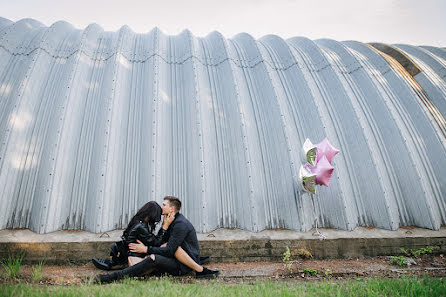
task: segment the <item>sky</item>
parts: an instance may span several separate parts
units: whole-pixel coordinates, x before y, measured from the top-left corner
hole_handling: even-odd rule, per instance
[[[100,24],[106,31],[115,31],[127,24],[134,32],[145,33],[156,27],[166,34],[175,35],[186,29],[190,30],[194,35],[202,37],[213,31],[219,31],[228,39],[239,33],[247,32],[257,39],[269,34],[275,34],[285,39],[296,36],[302,36],[312,39],[328,38],[340,41],[351,40],[366,42],[382,42],[392,44],[402,43],[416,45],[428,45],[446,47],[446,0],[305,0],[183,0],[162,0],[158,1],[146,0],[70,0],[0,0],[0,17],[15,21],[25,18],[33,18],[48,26],[59,20],[67,21],[80,30],[92,23]]]

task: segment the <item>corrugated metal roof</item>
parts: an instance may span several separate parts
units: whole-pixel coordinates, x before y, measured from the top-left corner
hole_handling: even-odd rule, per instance
[[[414,76],[414,77],[437,107],[445,119],[446,117],[446,50],[444,49],[427,46],[422,46],[418,47],[407,45],[395,45],[401,50],[407,54],[422,70],[422,72]]]
[[[42,233],[63,229],[79,229],[100,232],[122,227],[143,203],[149,200],[161,201],[164,195],[178,195],[184,203],[183,211],[199,231],[205,232],[220,227],[232,227],[255,231],[271,228],[310,229],[314,222],[311,197],[301,192],[297,181],[302,143],[308,138],[316,143],[326,136],[341,152],[334,160],[335,172],[329,188],[319,186],[315,201],[319,225],[350,230],[359,225],[369,225],[393,230],[404,224],[436,229],[446,222],[446,141],[412,87],[376,50],[360,42],[314,41],[300,37],[284,40],[277,36],[269,35],[257,40],[244,32],[228,40],[216,31],[203,38],[195,37],[187,30],[176,36],[167,36],[156,28],[146,34],[135,34],[126,25],[117,32],[106,32],[95,23],[80,31],[62,21],[47,27],[34,20],[26,19],[14,23],[0,17],[0,228],[27,228]],[[437,57],[443,49],[413,47],[418,51],[428,51]],[[430,63],[421,55],[416,63]],[[434,73],[445,72],[443,63]],[[423,71],[426,77],[432,80],[432,72]],[[435,103],[446,99],[445,92],[440,97]]]

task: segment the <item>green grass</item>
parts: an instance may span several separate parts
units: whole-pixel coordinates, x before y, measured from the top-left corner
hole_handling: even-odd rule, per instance
[[[9,255],[7,259],[2,260],[2,267],[4,268],[6,275],[7,278],[16,278],[19,274],[21,268],[21,264],[25,254],[23,253],[16,257]]]
[[[37,282],[41,280],[42,278],[42,269],[44,262],[44,260],[41,260],[38,265],[34,265],[31,267],[32,269],[31,279],[35,282]]]
[[[426,277],[422,278],[410,277],[404,277],[399,279],[375,279],[353,280],[342,282],[336,282],[324,280],[320,282],[310,282],[262,281],[251,281],[233,284],[222,283],[217,280],[205,282],[186,283],[169,278],[142,280],[127,280],[117,283],[105,285],[92,285],[88,284],[77,286],[46,286],[31,284],[0,284],[0,296],[80,296],[84,297],[91,296],[259,296],[409,296],[446,296],[446,281],[441,279]]]

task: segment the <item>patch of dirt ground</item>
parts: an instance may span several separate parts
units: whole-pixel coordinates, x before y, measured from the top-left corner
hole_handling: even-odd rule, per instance
[[[312,281],[326,278],[339,280],[375,277],[399,277],[403,275],[428,275],[434,277],[446,277],[446,258],[442,255],[437,256],[425,255],[415,259],[416,265],[400,267],[390,263],[391,257],[379,257],[359,259],[328,259],[324,260],[302,259],[291,261],[288,266],[281,262],[251,262],[229,263],[208,263],[206,267],[220,271],[220,276],[214,281],[218,282],[233,283],[248,280],[266,280],[264,279],[295,281]],[[65,285],[86,283],[92,276],[106,272],[97,269],[89,263],[84,265],[70,265],[64,266],[44,265],[42,269],[42,279],[33,282],[43,284],[61,284]],[[22,281],[27,282],[32,282],[32,265],[23,265],[18,278],[13,280],[6,278],[3,268],[0,282],[7,283]],[[203,282],[207,280],[197,280],[191,275],[174,278],[184,282]]]

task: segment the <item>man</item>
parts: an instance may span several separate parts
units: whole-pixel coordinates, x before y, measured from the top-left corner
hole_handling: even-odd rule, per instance
[[[166,217],[175,217],[166,232],[167,243],[159,247],[148,247],[140,242],[136,244],[130,244],[128,249],[132,252],[149,254],[150,256],[145,259],[141,262],[122,270],[107,274],[99,275],[95,280],[105,283],[124,278],[126,276],[140,276],[153,269],[159,270],[161,272],[166,272],[172,275],[183,275],[192,270],[177,260],[174,255],[179,246],[186,252],[193,262],[200,263],[200,254],[198,242],[195,230],[192,224],[179,212],[181,208],[181,201],[176,197],[170,196],[166,196],[162,204],[162,214]],[[202,266],[202,271],[196,271],[197,278],[208,277],[213,277],[218,276],[219,272],[210,270]]]

